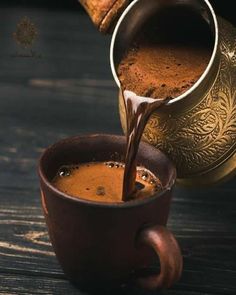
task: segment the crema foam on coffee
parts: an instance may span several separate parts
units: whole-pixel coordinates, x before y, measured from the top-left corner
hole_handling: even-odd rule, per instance
[[[122,191],[124,171],[124,163],[108,161],[109,162],[93,162],[75,165],[63,166],[59,169],[53,181],[54,186],[61,191],[71,196],[80,198],[92,201],[113,203],[111,202],[122,202]],[[143,167],[138,166],[136,175],[135,190],[132,196],[132,199],[138,199],[151,196],[155,193],[162,190],[162,186],[160,180],[148,170]]]

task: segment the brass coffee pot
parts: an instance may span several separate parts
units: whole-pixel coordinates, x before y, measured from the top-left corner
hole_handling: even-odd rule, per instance
[[[173,99],[159,111],[154,112],[147,125],[142,138],[164,152],[176,165],[179,183],[192,186],[216,183],[231,176],[236,173],[236,28],[222,18],[216,16],[212,7],[207,0],[188,0],[184,1],[176,0],[135,0],[130,3],[126,0],[80,0],[82,4],[99,30],[105,33],[113,32],[111,43],[110,60],[112,73],[119,88],[120,84],[117,74],[117,67],[121,57],[133,37],[138,31],[142,24],[153,14],[164,7],[179,5],[187,6],[196,11],[208,24],[213,34],[214,40],[214,46],[210,60],[204,72],[197,82],[185,93]],[[122,126],[125,132],[126,126],[125,110],[121,93],[119,97],[119,107]]]

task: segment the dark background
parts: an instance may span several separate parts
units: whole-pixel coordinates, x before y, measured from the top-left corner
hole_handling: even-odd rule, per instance
[[[23,7],[38,6],[38,7],[42,6],[47,7],[50,9],[66,9],[81,10],[82,8],[80,4],[79,5],[78,0],[53,0],[55,1],[49,0],[14,0],[10,1],[4,0],[5,1],[1,1],[1,6],[4,5],[8,5],[6,6],[13,5],[11,6],[16,5]],[[235,5],[235,1],[233,0],[210,0],[210,2],[213,6],[217,14],[227,19],[235,25],[236,24],[235,9],[234,10]]]

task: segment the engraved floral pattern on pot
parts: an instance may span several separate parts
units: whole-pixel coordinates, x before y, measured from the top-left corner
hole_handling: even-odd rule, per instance
[[[208,94],[190,111],[189,110],[174,116],[169,115],[159,116],[156,112],[151,118],[146,128],[144,135],[144,139],[167,153],[177,166],[178,176],[182,177],[201,173],[209,170],[224,162],[228,158],[235,152],[236,144],[236,52],[235,29],[231,27],[229,31],[230,24],[219,19],[220,31],[220,47],[221,53],[220,70],[213,86]]]

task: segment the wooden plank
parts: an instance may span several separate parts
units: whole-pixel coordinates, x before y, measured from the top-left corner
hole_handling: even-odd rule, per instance
[[[63,294],[80,295],[84,295],[88,294],[78,289],[71,284],[66,280],[59,280],[55,278],[36,277],[24,275],[20,275],[16,276],[7,274],[0,274],[0,279],[1,283],[0,288],[0,294],[9,295],[15,294],[19,295],[32,294],[39,294],[58,295]],[[213,293],[204,292],[202,293],[192,291],[182,290],[176,290],[174,289],[166,291],[160,292],[151,292],[143,291],[139,289],[131,288],[121,288],[123,289],[113,290],[112,289],[112,295],[213,295]],[[103,291],[95,294],[110,295],[111,292],[105,292]],[[9,292],[9,286],[11,286],[11,290]]]
[[[31,294],[47,294],[49,295],[58,294],[85,295],[85,293],[78,290],[66,280],[59,279],[50,277],[51,278],[36,276],[30,276],[19,274],[8,274],[0,273],[0,294],[9,295],[15,294],[19,295]]]

